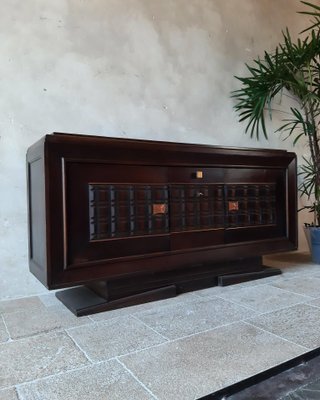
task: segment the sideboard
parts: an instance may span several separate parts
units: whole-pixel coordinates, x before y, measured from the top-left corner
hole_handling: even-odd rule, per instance
[[[31,272],[49,289],[69,288],[55,295],[78,316],[175,295],[182,292],[217,285],[224,285],[281,273],[278,269],[267,268],[261,263],[263,254],[297,249],[297,210],[296,157],[294,153],[281,150],[239,148],[102,137],[87,135],[55,133],[44,137],[28,149],[27,160],[29,226],[29,263]]]

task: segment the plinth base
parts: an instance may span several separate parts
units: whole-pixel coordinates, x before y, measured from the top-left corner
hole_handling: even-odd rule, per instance
[[[181,293],[197,290],[219,285],[223,286],[271,276],[281,274],[281,270],[276,268],[267,267],[263,265],[261,257],[255,257],[256,258],[243,259],[226,263],[222,263],[211,265],[198,265],[184,269],[172,271],[158,272],[140,275],[141,274],[133,275],[128,278],[108,281],[99,281],[88,283],[87,285],[64,290],[56,293],[56,297],[70,310],[77,316],[82,316],[163,299],[173,297]]]

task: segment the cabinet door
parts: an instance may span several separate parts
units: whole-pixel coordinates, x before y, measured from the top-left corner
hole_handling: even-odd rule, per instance
[[[287,231],[286,226],[287,182],[285,169],[243,168],[212,167],[203,169],[199,168],[172,168],[169,174],[171,181],[175,182],[170,185],[170,216],[171,246],[172,250],[221,245],[231,243],[262,240],[280,237],[286,237]]]
[[[169,169],[170,191],[169,202],[170,216],[171,250],[190,249],[200,247],[208,247],[218,245],[224,243],[225,213],[223,175],[223,168],[173,167]]]
[[[175,184],[170,186],[170,218],[171,248],[174,250],[188,248],[210,246],[223,243],[223,231],[225,226],[224,195],[224,187],[220,184]]]
[[[66,250],[66,268],[71,268],[87,262],[106,259],[110,260],[166,251],[170,250],[169,231],[168,202],[168,186],[166,182],[166,168],[148,168],[137,166],[112,165],[100,163],[66,161],[65,166]]]
[[[237,169],[233,168],[226,169],[225,180],[225,200],[226,220],[225,243],[231,243],[249,241],[263,240],[264,239],[286,237],[287,231],[286,227],[287,209],[287,195],[286,170],[282,169],[244,168]]]

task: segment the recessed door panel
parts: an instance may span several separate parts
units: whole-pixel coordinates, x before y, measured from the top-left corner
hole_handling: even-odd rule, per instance
[[[224,190],[223,185],[217,184],[177,184],[175,185],[170,185],[170,231],[175,232],[192,231],[224,228],[225,224],[224,199]]]
[[[268,239],[274,237],[286,237],[286,171],[281,169],[237,168],[206,168],[197,180],[191,173],[192,169],[174,168],[174,172],[170,175],[183,180],[189,178],[189,183],[172,184],[169,189],[170,197],[170,232],[172,232],[171,249],[179,249],[197,247],[215,246],[219,244]],[[216,171],[220,181],[216,178],[212,179],[215,183],[206,183],[201,180],[213,176]]]
[[[248,169],[240,169],[231,175],[229,168],[226,175],[229,181],[225,183],[226,225],[225,238],[225,242],[229,243],[260,240],[277,237],[286,237],[286,209],[287,195],[286,172],[280,169],[266,170],[253,169],[250,175]],[[253,179],[244,180],[251,176]]]
[[[224,205],[224,187],[220,184],[210,184],[200,183],[198,184],[178,184],[170,185],[170,221],[171,243],[171,249],[176,250],[190,248],[205,247],[218,245],[223,243],[224,239],[225,216]]]
[[[66,213],[65,217],[66,243],[65,268],[70,268],[74,265],[104,259],[109,260],[170,250],[168,206],[168,186],[166,182],[166,168],[153,169],[137,166],[116,166],[107,164],[70,162],[65,163],[65,201]]]

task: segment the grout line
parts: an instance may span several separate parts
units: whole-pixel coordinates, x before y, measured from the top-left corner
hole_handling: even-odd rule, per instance
[[[0,391],[0,396],[2,391],[3,393],[4,391],[12,389],[15,393],[17,398],[19,399],[17,400],[23,400],[21,396],[19,394],[15,385],[11,385],[11,386],[1,388]]]
[[[230,299],[227,299],[223,297],[220,296],[222,295],[213,295],[212,297],[208,296],[205,297],[199,296],[200,297],[203,299],[203,302],[208,302],[211,300],[219,299],[224,301],[228,303],[228,302],[241,307],[242,308],[246,309],[249,311],[258,311],[253,308],[249,307],[251,306],[244,305],[240,303]],[[246,319],[245,317],[244,319]]]
[[[76,330],[77,328],[81,328],[87,326],[89,326],[97,324],[97,321],[89,321],[80,325],[76,325],[67,327],[62,328],[64,329],[69,330]]]
[[[86,352],[86,351],[81,348],[75,340],[69,333],[66,329],[64,330],[66,334],[72,341],[75,345],[84,355],[91,364],[91,365],[95,364],[95,363]]]
[[[44,336],[50,334],[62,333],[64,332],[64,328],[60,327],[58,328],[53,328],[49,330],[47,330],[32,334],[28,336],[19,337],[14,339],[12,339],[6,342],[0,343],[0,346],[7,343],[16,342],[21,342],[30,339],[36,338],[40,336]]]
[[[52,378],[63,375],[93,367],[107,362],[113,361],[117,361],[117,357],[113,357],[107,360],[102,360],[95,363],[81,366],[74,368],[73,368],[56,373],[37,378],[33,380],[27,381],[13,385],[4,387],[0,389],[0,392],[9,389],[16,389],[16,390],[19,395],[19,400],[22,400],[21,395],[19,392],[19,388],[25,386]]]
[[[316,309],[319,309],[320,307],[320,305],[316,305],[308,303],[305,304]]]
[[[243,303],[237,302],[235,300],[227,299],[223,298],[225,297],[218,296],[216,296],[220,299],[238,306],[242,306],[241,307],[248,310],[249,311],[254,311],[258,313],[259,315],[259,311],[256,310],[256,309],[246,305],[241,304]],[[244,320],[248,318],[243,318],[245,319],[241,319]],[[248,317],[251,318],[252,318],[252,316]]]
[[[64,329],[67,329],[69,331],[75,330],[78,328],[84,327],[85,326],[89,326],[103,324],[107,324],[108,321],[113,321],[113,323],[115,319],[122,319],[127,318],[131,315],[129,314],[127,315],[122,315],[116,316],[109,318],[98,320],[94,320],[93,318],[89,318],[89,322],[86,323],[81,325],[71,326]],[[85,317],[89,317],[91,316],[87,316]]]
[[[68,335],[75,344],[82,352],[87,357],[88,361],[95,365],[99,363],[109,361],[118,357],[123,357],[128,355],[133,354],[156,347],[160,346],[169,342],[171,340],[170,339],[163,337],[166,341],[161,343],[155,344],[138,349],[131,352],[115,355],[109,358],[97,360],[95,361],[91,359],[91,358],[82,348],[76,341],[77,340],[73,339],[69,332],[68,333],[65,329],[67,335]],[[143,323],[142,321],[138,320],[139,324],[140,322],[144,325],[158,334],[156,335],[162,336],[164,336],[155,331],[151,328]],[[108,321],[110,320],[103,320],[96,323],[103,323]],[[130,318],[132,317],[136,320],[133,316],[126,316],[126,318]]]
[[[168,342],[161,343],[140,349],[135,350],[131,352],[123,354],[116,356],[116,358],[124,357],[130,355],[137,354],[143,351],[148,350],[166,345],[170,344],[196,336],[212,331],[214,331],[218,329],[230,326],[234,324],[245,322],[245,320],[240,320],[238,321],[232,321],[232,322],[221,325],[211,328],[206,329],[202,331],[192,333],[192,334],[187,335],[172,339],[171,340],[170,338]]]
[[[19,392],[17,387],[15,385],[14,390],[14,391],[16,395],[18,400],[25,400],[25,399]]]
[[[111,317],[95,320],[92,316],[88,315],[89,319],[94,323],[92,324],[98,324],[105,323],[109,321],[113,321],[115,319],[125,319],[131,316],[133,314],[129,313],[125,314],[115,315]],[[108,312],[112,312],[117,310],[108,310],[110,311],[105,311]],[[96,315],[98,314],[93,314]],[[120,308],[119,310],[121,310]]]
[[[243,319],[243,321],[253,318],[257,316],[262,316],[281,311],[292,308],[298,305],[303,305],[301,304],[309,305],[308,302],[308,301],[312,300],[312,298],[307,300],[298,302],[293,304],[272,309],[265,311],[260,311],[256,309],[251,309],[257,312],[257,315],[255,316],[251,316],[248,318]],[[243,305],[240,303],[235,303],[235,304],[239,305]],[[233,302],[230,300],[226,300],[231,302]]]
[[[170,341],[170,339],[162,334],[152,327],[147,324],[143,321],[138,318],[137,316],[133,315],[130,316],[133,318],[140,323],[141,323],[146,327],[151,330],[158,335],[159,335],[164,339],[167,341]]]
[[[302,294],[298,292],[296,292],[292,290],[281,288],[272,284],[269,284],[273,287],[284,291],[284,292],[292,294],[301,296],[310,298],[312,300],[316,298],[309,295],[303,294]]]
[[[50,334],[65,333],[66,329],[69,329],[60,326],[59,327],[47,329],[39,332],[33,333],[27,336],[18,337],[13,339],[11,339],[5,342],[0,343],[0,347],[1,346],[8,343],[15,342],[19,342],[43,336]]]
[[[269,285],[272,286],[272,287],[280,290],[286,293],[290,293],[291,295],[293,294],[298,296],[305,297],[311,300],[315,298],[309,295],[298,293],[291,290],[290,290],[276,286],[272,284]]]
[[[46,291],[48,292],[43,292],[39,293],[31,294],[20,296],[4,298],[0,298],[0,302],[12,301],[29,298],[36,297],[38,297],[41,302],[40,296],[48,295],[53,294],[52,291]]]
[[[282,310],[288,309],[300,304],[305,304],[310,305],[307,303],[316,299],[314,298],[309,296],[296,293],[285,290],[286,289],[276,288],[283,291],[287,293],[293,294],[299,296],[304,297],[306,298],[302,300],[297,302],[290,305],[286,305],[265,311],[259,311],[257,308],[251,307],[246,304],[244,304],[239,301],[233,300],[229,298],[226,298],[221,295],[216,295],[213,297],[216,297],[223,300],[234,304],[241,307],[246,308],[251,311],[255,311],[257,314],[257,316],[263,315]],[[269,284],[265,285],[268,286]],[[242,320],[246,320],[246,317],[245,319]]]
[[[6,342],[1,342],[0,344],[2,344],[12,342],[14,341],[11,337],[10,333],[5,320],[3,316],[4,315],[0,315],[1,319],[3,322],[6,332],[8,336],[8,340],[4,341]]]
[[[113,361],[118,361],[116,356],[115,356],[105,360],[100,360],[92,364],[89,364],[81,366],[75,368],[71,368],[60,372],[51,374],[38,378],[29,381],[25,381],[20,383],[4,387],[0,389],[0,392],[4,390],[11,389],[18,389],[21,387],[41,381],[53,378],[54,377],[63,375],[78,371],[80,371],[88,368],[92,368],[101,364]]]
[[[219,296],[219,294],[215,294],[202,296],[198,294],[196,294],[197,298],[200,299],[204,300],[207,299],[212,299]],[[213,288],[216,286],[211,287]],[[204,289],[202,290],[207,290],[205,289]]]
[[[218,297],[226,301],[242,307],[247,309],[250,311],[254,311],[258,314],[257,315],[246,318],[241,319],[241,321],[245,321],[254,317],[259,316],[260,316],[271,313],[281,310],[286,309],[288,309],[299,304],[305,304],[305,301],[302,301],[300,302],[285,306],[282,306],[278,308],[267,310],[269,311],[260,311],[256,308],[251,307],[240,302],[238,302],[234,300],[228,299],[223,298],[225,297]],[[308,301],[311,299],[307,299],[309,300],[305,300]]]
[[[21,398],[21,394],[19,392],[19,388],[42,381],[43,381],[59,376],[64,375],[89,368],[91,368],[98,364],[105,362],[106,361],[103,361],[93,365],[91,364],[81,366],[58,372],[58,373],[51,374],[38,378],[29,381],[25,381],[14,385],[3,388],[3,390],[6,389],[16,388],[16,389],[20,396]]]
[[[170,343],[174,341],[169,339],[169,341],[156,344],[148,346],[143,348],[137,349],[127,353],[119,354],[117,356],[113,356],[112,358],[116,358],[123,357],[130,355],[137,354],[143,351],[148,350],[155,348],[160,347],[163,345],[169,344]],[[109,362],[109,359],[108,360]]]
[[[244,321],[244,323],[264,332],[270,334],[287,342],[296,346],[298,346],[307,351],[313,350],[311,349],[313,348],[309,348],[305,346],[301,345],[300,344],[289,340],[283,337],[265,329],[259,326],[255,325],[254,324],[247,321]]]
[[[198,335],[230,326],[235,324],[242,323],[250,325],[263,331],[267,333],[275,336],[292,344],[294,344],[304,349],[309,350],[309,348],[298,344],[275,334],[265,330],[247,321],[253,318],[252,316],[241,319],[223,324],[190,334],[176,338],[172,339],[168,338],[168,342],[166,342],[154,345],[141,349],[136,350],[131,352],[119,355],[116,357],[124,357],[128,355],[136,354],[146,350],[159,347],[163,345],[174,343],[178,341],[190,338]],[[279,311],[279,309],[264,313],[259,313],[254,317],[259,317],[266,314],[271,313],[275,311]],[[280,310],[288,309],[298,304],[293,304],[295,305],[285,307]]]
[[[98,322],[92,318],[91,315],[87,315],[88,319],[92,322],[95,323]]]
[[[29,339],[30,338],[34,338],[39,336],[48,334],[53,333],[60,333],[69,330],[80,328],[84,326],[88,326],[93,325],[91,321],[81,323],[80,325],[74,325],[64,326],[60,325],[54,326],[50,328],[45,329],[38,332],[34,332],[24,336],[17,337],[12,339],[4,317],[4,315],[11,315],[16,313],[20,311],[16,311],[12,313],[6,313],[0,314],[0,319],[2,319],[9,337],[9,338],[10,339],[5,342],[0,342],[0,346],[3,344],[11,342],[17,342]]]
[[[116,359],[121,366],[139,383],[155,400],[159,400],[147,386],[141,381],[136,376],[127,366],[116,357]]]
[[[123,354],[116,356],[117,359],[121,357],[121,358],[126,356],[129,355],[137,354],[143,351],[159,347],[163,345],[175,343],[175,342],[193,337],[193,336],[197,336],[208,332],[217,330],[221,328],[229,327],[229,326],[241,323],[245,324],[250,325],[263,331],[269,334],[271,334],[292,344],[294,344],[304,349],[309,350],[311,350],[310,349],[306,347],[290,341],[275,334],[265,330],[264,329],[254,325],[249,322],[247,322],[249,318],[245,318],[240,320],[234,321],[227,323],[211,328],[210,328],[187,335],[172,339],[171,339],[167,342],[162,343],[154,345],[141,349],[136,350],[125,354]]]

